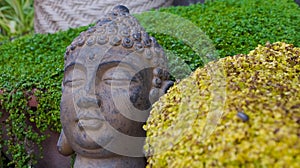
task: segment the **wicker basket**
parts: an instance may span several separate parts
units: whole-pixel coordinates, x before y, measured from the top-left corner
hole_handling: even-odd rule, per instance
[[[36,33],[53,33],[60,30],[65,30],[69,28],[72,28],[87,25],[96,21],[97,21],[100,16],[106,13],[111,10],[114,6],[119,5],[124,5],[128,7],[131,13],[135,13],[172,5],[173,0],[116,0],[35,0],[34,5],[35,13],[34,28]]]

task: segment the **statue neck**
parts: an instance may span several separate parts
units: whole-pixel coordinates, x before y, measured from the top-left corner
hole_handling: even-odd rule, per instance
[[[80,155],[77,154],[74,165],[74,168],[81,168],[85,167],[94,168],[116,168],[120,167],[125,168],[133,168],[131,167],[140,168],[145,168],[146,164],[146,159],[143,157],[132,157],[120,156],[120,155],[104,158],[91,158]]]

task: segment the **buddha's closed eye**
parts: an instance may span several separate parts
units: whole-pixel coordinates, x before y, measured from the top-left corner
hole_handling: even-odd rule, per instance
[[[84,85],[85,81],[85,74],[82,70],[73,68],[71,71],[70,71],[65,75],[63,83],[64,85],[65,86],[74,88],[77,87]]]
[[[76,87],[80,86],[84,84],[84,79],[78,78],[74,78],[76,79],[68,79],[64,81],[64,86],[71,87]]]
[[[128,86],[132,83],[136,83],[140,82],[138,80],[132,71],[130,71],[124,68],[119,68],[120,67],[116,68],[112,68],[105,73],[102,78],[103,82],[108,85],[113,86]]]

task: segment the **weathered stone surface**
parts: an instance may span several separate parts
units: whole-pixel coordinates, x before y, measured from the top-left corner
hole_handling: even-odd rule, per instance
[[[169,74],[167,70],[167,61],[162,48],[153,37],[149,36],[134,17],[130,15],[129,10],[124,6],[120,6],[115,7],[112,11],[99,20],[95,26],[86,31],[81,33],[79,37],[74,40],[65,53],[65,66],[61,104],[61,119],[63,130],[57,145],[60,153],[67,156],[75,152],[76,156],[74,167],[144,167],[146,162],[143,153],[143,148],[145,133],[142,126],[147,119],[151,106],[166,90],[172,83],[169,79]]]

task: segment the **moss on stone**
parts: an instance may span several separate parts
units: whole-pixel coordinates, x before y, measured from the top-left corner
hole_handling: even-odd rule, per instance
[[[144,128],[147,132],[145,149],[148,155],[148,167],[267,167],[297,167],[300,161],[300,48],[293,47],[293,45],[279,42],[258,47],[246,55],[236,55],[232,57],[227,57],[208,64],[203,68],[199,68],[189,77],[172,87],[167,94],[156,103]]]

